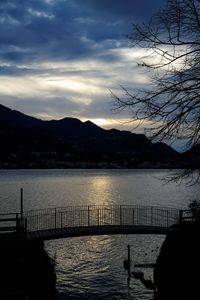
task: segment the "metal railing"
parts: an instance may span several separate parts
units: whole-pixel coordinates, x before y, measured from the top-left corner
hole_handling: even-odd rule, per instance
[[[25,218],[21,218],[21,214],[19,213],[1,213],[0,216],[0,231],[3,232],[12,232],[14,231],[19,232],[26,231],[26,220]]]
[[[180,210],[173,208],[165,208],[154,206],[141,206],[119,205],[111,205],[109,206],[105,205],[99,206],[92,205],[88,206],[74,206],[28,211],[24,212],[24,216],[27,222],[26,226],[28,232],[51,229],[56,229],[80,227],[103,226],[133,226],[138,225],[156,227],[163,227],[167,228],[180,222]]]

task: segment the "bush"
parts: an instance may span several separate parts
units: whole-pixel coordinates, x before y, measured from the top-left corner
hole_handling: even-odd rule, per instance
[[[200,221],[200,201],[198,200],[194,200],[188,205],[190,212],[191,210],[193,220],[196,221]]]

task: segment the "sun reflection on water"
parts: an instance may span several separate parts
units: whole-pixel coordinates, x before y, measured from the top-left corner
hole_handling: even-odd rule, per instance
[[[112,204],[113,200],[113,195],[115,187],[111,177],[107,176],[94,176],[96,177],[91,177],[88,186],[88,192],[87,190],[88,196],[89,204],[102,205],[107,205]]]
[[[93,236],[54,240],[45,242],[47,252],[51,257],[55,257],[55,264],[57,276],[57,288],[59,292],[59,299],[80,300],[78,299],[89,300],[97,299],[101,300],[105,299],[110,300],[117,299],[122,300],[148,300],[152,299],[152,292],[144,289],[144,287],[140,282],[136,281],[132,278],[130,282],[130,289],[127,285],[127,273],[123,267],[123,261],[127,254],[127,245],[131,245],[131,252],[132,270],[134,270],[134,264],[143,263],[154,263],[158,255],[160,247],[164,238],[163,236],[125,235],[106,235],[104,236]],[[145,277],[152,279],[152,269],[145,269]]]

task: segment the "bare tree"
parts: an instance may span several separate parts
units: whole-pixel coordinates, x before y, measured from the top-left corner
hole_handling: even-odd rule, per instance
[[[200,142],[200,1],[190,0],[167,0],[163,9],[153,16],[150,22],[139,25],[134,25],[132,33],[128,38],[134,46],[141,47],[147,51],[147,56],[142,58],[138,65],[149,70],[150,82],[146,88],[132,92],[127,88],[123,88],[124,96],[122,97],[113,94],[117,109],[121,110],[130,108],[132,120],[136,120],[144,123],[149,120],[152,124],[149,130],[151,136],[154,140],[165,141],[171,141],[179,139],[185,139],[190,146],[194,145]]]

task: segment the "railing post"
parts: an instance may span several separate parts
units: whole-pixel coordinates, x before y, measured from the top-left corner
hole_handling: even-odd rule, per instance
[[[23,218],[23,188],[21,188],[20,191],[20,205],[21,217],[21,221]]]
[[[54,211],[55,216],[54,214],[55,221],[54,219],[55,223],[55,229],[57,226],[57,212],[55,207],[55,213]]]
[[[183,210],[179,210],[179,224],[182,224],[183,214]]]
[[[151,207],[151,226],[153,226],[153,207]]]
[[[25,233],[27,233],[27,218],[25,218]]]
[[[21,188],[20,191],[20,208],[21,220],[19,221],[19,225],[21,228],[20,227],[21,231],[22,231],[26,230],[25,225],[26,225],[24,221],[25,221],[24,218],[24,205],[23,192],[23,188]]]
[[[62,230],[62,214],[63,212],[61,210],[60,215],[60,227]]]
[[[16,213],[16,231],[18,234],[20,227],[19,221],[20,221],[18,213]]]
[[[120,226],[122,226],[122,206],[120,204]]]
[[[99,211],[99,207],[98,210],[98,229],[100,225],[100,220]]]
[[[39,226],[38,215],[36,215],[36,230],[39,230]]]
[[[169,213],[167,209],[167,224],[166,224],[168,229],[169,226],[169,221],[168,223]]]
[[[134,213],[134,207],[132,210],[132,222],[133,228],[134,230],[134,224],[135,226],[134,222],[135,222],[134,216],[135,218]]]
[[[90,226],[90,206],[88,206],[88,226]]]

